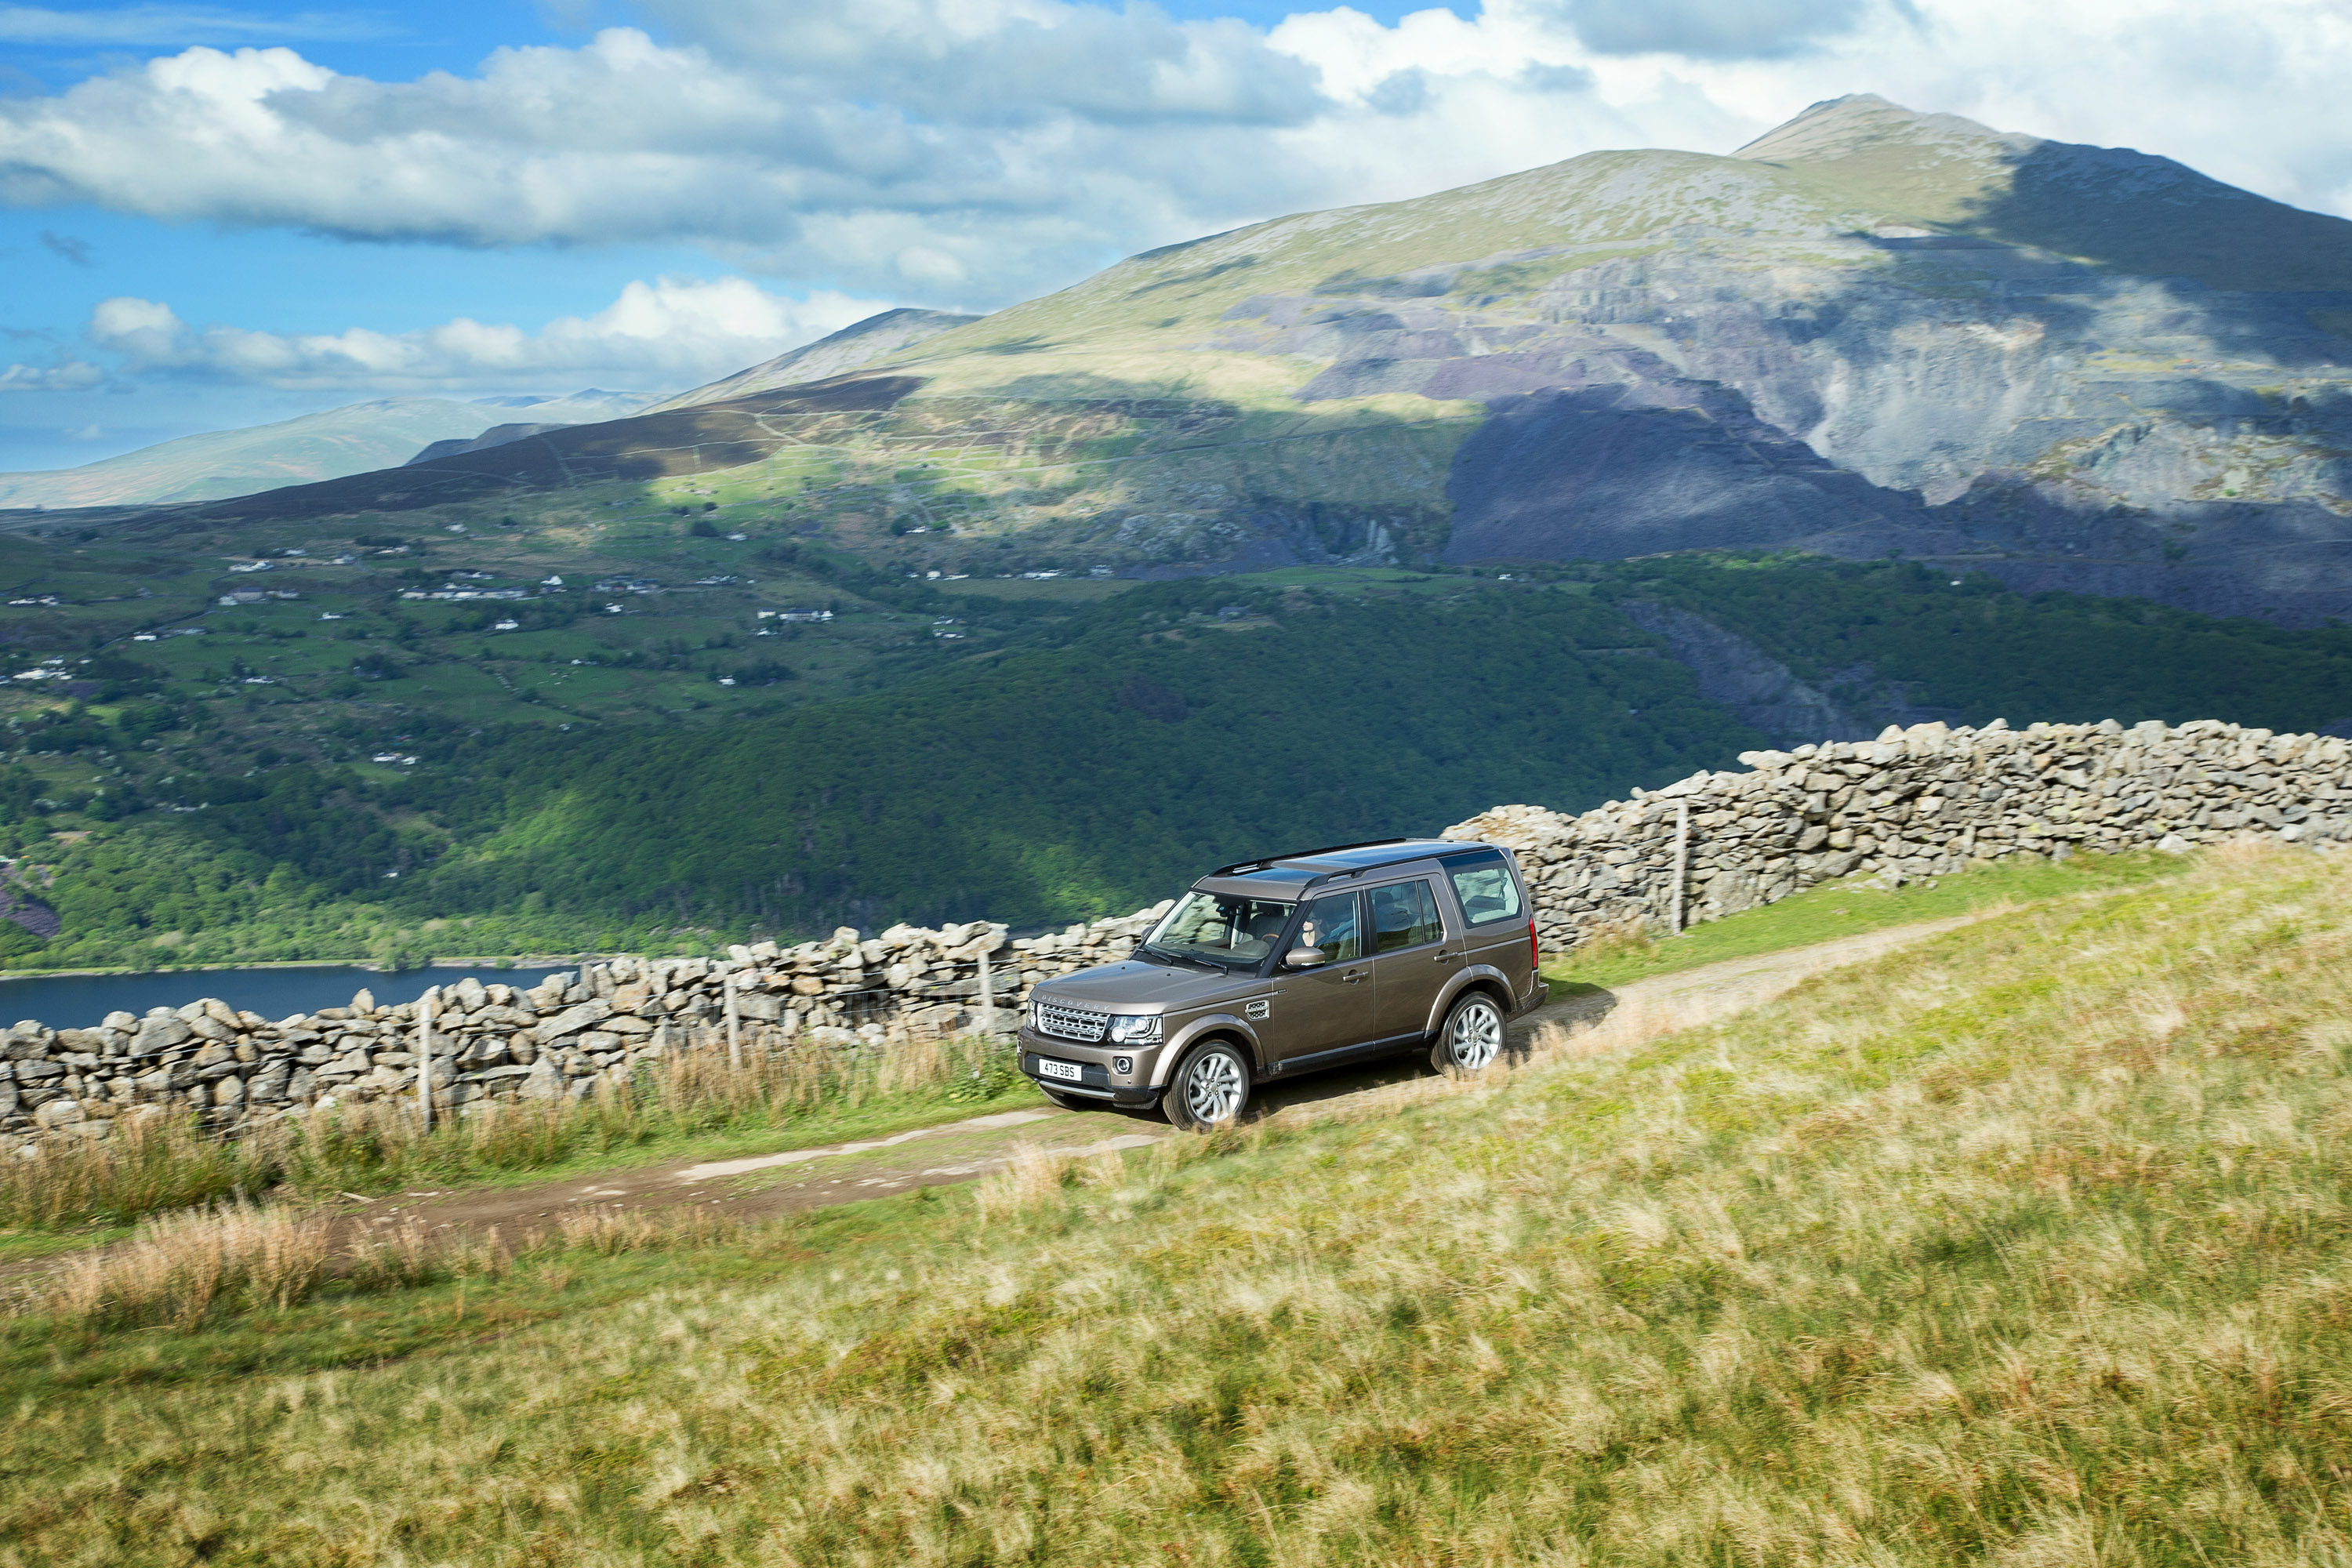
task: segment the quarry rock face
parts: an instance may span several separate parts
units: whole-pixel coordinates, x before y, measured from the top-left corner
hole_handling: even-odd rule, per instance
[[[1485,414],[1449,465],[1450,559],[1618,557],[1668,550],[1794,548],[1839,556],[1963,560],[2021,586],[2144,595],[2198,608],[2309,621],[2352,603],[2352,507],[2345,457],[2352,405],[2352,224],[2284,207],[2140,153],[2037,142],[1863,97],[1822,105],[1727,159],[1670,153],[1600,153],[1419,204],[1475,195],[1567,231],[1547,245],[1379,276],[1335,276],[1307,296],[1259,294],[1231,308],[1218,347],[1327,359],[1301,401],[1398,395],[1478,403]],[[1246,231],[1197,248],[1204,265],[1276,237]],[[1337,216],[1370,226],[1399,206]]]

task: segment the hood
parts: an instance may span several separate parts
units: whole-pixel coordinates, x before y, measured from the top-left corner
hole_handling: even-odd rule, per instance
[[[1268,984],[1263,977],[1252,973],[1221,974],[1186,965],[1166,965],[1129,959],[1089,968],[1037,984],[1032,995],[1065,1005],[1116,1013],[1173,1012],[1208,1005],[1223,999],[1263,994]]]

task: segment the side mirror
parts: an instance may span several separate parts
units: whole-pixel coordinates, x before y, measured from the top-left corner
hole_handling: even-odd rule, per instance
[[[1299,946],[1289,951],[1284,961],[1286,967],[1299,969],[1319,966],[1329,961],[1324,949],[1314,946]]]

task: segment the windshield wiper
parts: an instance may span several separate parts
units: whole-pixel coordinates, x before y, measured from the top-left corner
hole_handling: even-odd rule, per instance
[[[1142,951],[1161,955],[1171,961],[1181,963],[1192,963],[1217,973],[1228,973],[1225,967],[1213,961],[1195,954],[1181,952],[1151,942],[1147,942],[1142,945]]]

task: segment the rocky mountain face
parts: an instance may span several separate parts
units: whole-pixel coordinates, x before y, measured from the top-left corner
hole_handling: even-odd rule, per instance
[[[1733,155],[1607,152],[1407,202],[1295,216],[1133,258],[1064,291],[974,321],[897,310],[664,406],[751,420],[793,450],[793,489],[822,507],[832,495],[907,566],[972,571],[978,550],[1017,542],[1024,563],[1164,574],[1307,562],[1613,558],[1689,549],[1790,549],[1861,559],[1898,553],[1992,573],[2014,586],[2143,595],[2200,609],[2305,623],[2352,611],[2352,223],[2282,206],[2144,153],[2042,142],[1858,96],[1820,104]],[[828,409],[869,378],[891,388],[854,427],[762,400],[816,393]],[[597,428],[600,448],[678,451],[666,416]],[[537,469],[488,466],[474,483],[541,485]],[[364,505],[422,505],[436,493],[399,482]],[[349,481],[331,495],[270,505],[352,504]],[[724,451],[694,456],[701,473],[726,467]]]

